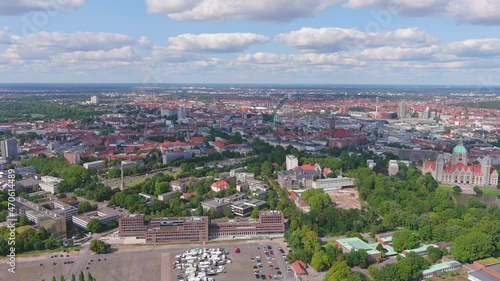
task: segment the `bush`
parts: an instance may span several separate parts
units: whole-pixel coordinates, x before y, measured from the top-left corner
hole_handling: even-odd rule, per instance
[[[462,191],[461,187],[456,185],[454,186],[453,187],[453,191],[459,193],[463,192]]]

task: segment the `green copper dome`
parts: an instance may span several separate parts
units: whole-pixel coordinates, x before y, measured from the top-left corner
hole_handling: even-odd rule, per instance
[[[453,153],[462,154],[468,153],[467,152],[467,151],[465,147],[463,145],[459,144],[460,145],[455,146],[453,150]]]

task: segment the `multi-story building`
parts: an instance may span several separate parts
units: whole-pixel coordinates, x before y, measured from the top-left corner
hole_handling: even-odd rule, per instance
[[[399,165],[397,160],[390,160],[388,165],[388,171],[389,175],[394,176],[399,172]]]
[[[15,157],[17,154],[17,140],[12,138],[6,140],[0,141],[0,148],[2,155],[2,159],[7,159],[10,157]]]
[[[287,155],[286,158],[286,170],[291,170],[298,166],[298,160],[296,156],[292,155]]]
[[[66,225],[66,220],[65,216],[57,213],[25,199],[20,197],[15,200],[15,204],[19,214],[21,215],[25,215],[29,221],[33,222],[38,227],[43,227],[50,233],[55,235],[57,239],[62,239],[67,238]]]
[[[75,152],[76,153],[70,152],[65,152],[64,154],[64,158],[71,164],[78,164],[78,163],[80,160],[80,154]]]
[[[493,165],[492,167],[490,156],[485,156],[480,162],[480,164],[468,164],[467,151],[461,140],[459,143],[453,150],[451,161],[445,162],[443,155],[438,156],[436,161],[425,161],[422,170],[422,174],[430,173],[436,181],[451,184],[458,184],[490,186],[497,186],[498,182],[498,173]]]
[[[54,194],[58,193],[58,184],[63,180],[61,179],[56,177],[48,176],[43,176],[41,177],[41,181],[39,184],[40,188],[43,190],[51,193]]]
[[[326,191],[331,190],[339,190],[343,188],[350,187],[354,186],[354,180],[351,178],[343,177],[339,177],[337,178],[318,179],[312,182],[312,188],[318,189],[322,189]]]
[[[98,160],[100,161],[88,162],[83,164],[83,166],[85,169],[89,169],[93,168],[97,169],[104,168],[105,166],[105,162],[102,160]]]
[[[182,217],[180,218],[168,218],[152,219],[147,227],[145,234],[146,243],[150,244],[178,242],[199,242],[208,241],[209,237],[208,232],[209,227],[208,224],[208,217]]]
[[[224,208],[229,207],[230,207],[232,203],[243,200],[248,198],[248,196],[244,194],[233,194],[235,195],[228,196],[224,198],[218,198],[208,199],[201,202],[202,207],[205,211],[214,210],[215,214],[218,215],[222,214]]]
[[[162,218],[152,219],[146,226],[144,223],[144,215],[137,215],[121,216],[119,220],[119,229],[120,237],[131,237],[144,238],[146,243],[150,244],[163,243],[196,242],[204,242],[209,240],[209,238],[228,237],[262,236],[281,235],[285,232],[285,223],[282,211],[260,211],[258,219],[244,218],[246,219],[214,220],[210,221],[207,217],[194,217]]]
[[[96,218],[104,224],[113,221],[117,221],[120,217],[121,213],[113,209],[105,207],[97,210],[84,213],[76,215],[72,217],[73,224],[78,226],[88,231],[87,226],[91,219]]]
[[[118,221],[119,225],[119,237],[136,237],[139,239],[145,239],[145,233],[147,229],[147,224],[145,226],[144,215],[140,214],[129,214],[131,215],[121,216]]]
[[[315,179],[320,179],[322,172],[321,168],[319,164],[313,165],[304,165],[295,167],[291,170],[283,171],[278,173],[278,182],[281,187],[287,189],[307,189],[312,187],[312,184]]]
[[[407,103],[404,101],[400,103],[399,108],[399,115],[398,115],[400,119],[406,118],[407,116],[408,111],[407,108]]]
[[[210,238],[229,237],[263,236],[281,234],[285,232],[284,217],[282,211],[260,211],[258,219],[247,218],[239,219],[212,220],[210,223]]]

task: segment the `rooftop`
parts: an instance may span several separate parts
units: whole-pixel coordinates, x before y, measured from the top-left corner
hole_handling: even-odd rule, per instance
[[[461,264],[459,262],[455,261],[448,261],[450,262],[445,262],[438,264],[433,265],[429,267],[429,268],[422,271],[423,275],[431,274],[438,271],[444,270],[448,268],[459,266],[461,266]]]
[[[334,240],[338,243],[342,245],[342,246],[350,251],[356,251],[361,249],[366,250],[369,255],[377,254],[381,253],[380,252],[371,246],[360,239],[356,237],[352,237],[354,238],[349,238]]]

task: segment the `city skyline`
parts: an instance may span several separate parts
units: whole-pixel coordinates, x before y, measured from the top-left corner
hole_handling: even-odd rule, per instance
[[[407,1],[375,1],[359,0],[269,1],[213,0],[171,1],[144,0],[138,1],[125,0],[119,8],[111,1],[81,0],[29,0],[13,3],[0,3],[0,83],[118,83],[129,82],[151,85],[167,83],[316,84],[393,84],[432,85],[474,85],[481,87],[500,84],[500,39],[493,34],[500,34],[500,4],[493,1],[429,1],[417,4]]]

